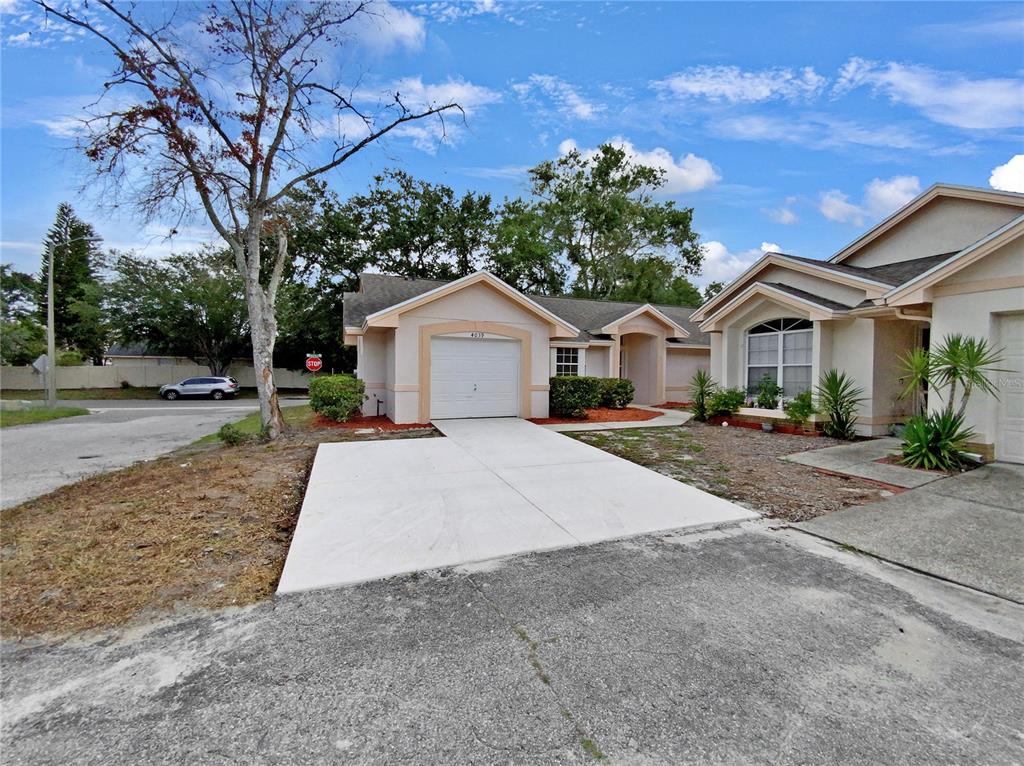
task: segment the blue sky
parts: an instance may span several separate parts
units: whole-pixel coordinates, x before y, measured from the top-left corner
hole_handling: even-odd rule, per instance
[[[394,87],[422,102],[454,96],[467,108],[466,124],[454,123],[443,140],[434,124],[408,131],[365,153],[328,179],[341,195],[365,189],[373,173],[392,166],[455,188],[491,192],[497,199],[526,193],[525,169],[574,145],[583,151],[610,139],[623,144],[637,159],[664,167],[669,181],[664,196],[695,209],[695,225],[707,246],[707,268],[699,282],[730,278],[759,256],[763,246],[812,257],[826,258],[915,194],[937,181],[1024,191],[1024,5],[1019,3],[795,4],[753,3],[487,3],[378,5],[383,22],[366,27],[363,43],[346,58],[344,71],[361,75],[362,86],[383,92]],[[88,168],[73,150],[74,119],[98,91],[111,60],[94,42],[45,24],[27,0],[0,0],[3,13],[0,258],[28,271],[38,269],[41,240],[59,202],[68,199],[114,248],[132,248],[155,257],[214,239],[198,220],[167,241],[167,223],[141,224],[126,211],[109,210],[82,188]]]

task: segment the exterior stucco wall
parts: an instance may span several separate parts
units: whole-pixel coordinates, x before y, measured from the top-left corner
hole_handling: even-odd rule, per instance
[[[974,200],[939,197],[886,233],[845,259],[842,263],[850,266],[867,267],[887,264],[959,250],[977,241],[1021,214],[1021,207]]]
[[[857,431],[863,435],[870,435],[874,434],[873,421],[876,416],[874,386],[875,333],[874,321],[870,319],[847,320],[831,321],[831,354],[828,360],[822,359],[822,369],[815,372],[815,384],[823,371],[834,368],[847,374],[858,388],[863,389],[864,400],[857,410],[859,420]]]
[[[963,268],[940,282],[934,292],[941,293],[953,287],[971,286],[986,280],[1002,280],[1007,278],[1019,281],[1024,278],[1024,238],[1018,238],[970,265]],[[995,287],[1011,286],[1003,284]]]
[[[388,342],[394,332],[375,330],[357,338],[357,363],[356,376],[363,381],[366,387],[367,400],[363,404],[362,411],[364,415],[390,414],[388,383],[394,378],[388,375],[389,366],[393,368],[393,355],[389,353]]]
[[[1024,288],[1010,288],[1003,290],[996,290],[938,297],[933,301],[931,343],[933,348],[937,347],[945,336],[955,333],[986,339],[995,347],[999,347],[1000,339],[999,315],[1024,311]],[[998,403],[994,397],[975,390],[970,399],[966,413],[966,424],[977,432],[976,442],[980,444],[994,444],[996,439],[996,422]],[[940,409],[944,404],[946,398],[931,397],[929,404],[933,410]],[[1000,379],[1012,377],[997,373],[991,377],[998,384]],[[938,391],[944,397],[946,392]]]
[[[609,377],[608,369],[609,347],[603,346],[591,346],[586,349],[585,356],[585,369],[584,374],[588,376],[599,377]]]
[[[626,376],[634,383],[635,389],[634,402],[641,404],[660,404],[657,388],[657,360],[658,346],[662,342],[661,337],[632,333],[622,336],[620,353],[625,354],[625,366]]]
[[[874,357],[872,391],[873,432],[877,435],[887,432],[889,424],[902,422],[913,413],[913,400],[899,398],[906,386],[900,360],[912,349],[921,345],[922,331],[927,325],[923,323],[895,320],[874,320]]]
[[[548,412],[549,325],[496,291],[482,284],[475,284],[400,315],[398,328],[394,331],[394,405],[389,411],[390,417],[397,423],[419,422],[420,413],[420,328],[427,325],[449,322],[487,322],[511,326],[530,335],[530,417],[546,417]]]
[[[693,376],[700,370],[708,371],[710,367],[710,352],[702,349],[681,349],[669,348],[667,352],[666,371],[666,400],[671,401],[689,401],[691,388],[690,383]]]

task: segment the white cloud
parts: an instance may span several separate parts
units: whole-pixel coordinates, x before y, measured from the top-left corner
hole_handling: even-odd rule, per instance
[[[1008,162],[993,169],[989,181],[991,188],[998,190],[1024,193],[1024,154],[1018,154],[1011,158]]]
[[[815,149],[838,149],[851,147],[867,147],[889,149],[912,149],[931,150],[930,142],[909,128],[894,124],[863,126],[853,122],[819,114],[802,114],[797,119],[760,115],[748,115],[721,119],[711,124],[712,131],[725,138],[774,143],[782,142],[796,144]]]
[[[906,105],[916,109],[935,122],[965,129],[994,129],[1019,127],[1024,121],[1024,83],[1018,79],[1003,78],[971,79],[958,72],[940,71],[921,65],[871,61],[853,57],[841,68],[839,77],[832,91],[835,97],[860,87],[870,87],[874,92],[886,95],[892,102]]]
[[[863,212],[860,207],[850,202],[848,195],[837,189],[834,189],[820,193],[819,210],[826,219],[842,223],[853,223],[859,225],[863,224]]]
[[[728,283],[737,277],[757,261],[767,252],[781,252],[780,246],[774,243],[762,242],[760,248],[752,248],[735,253],[731,252],[723,242],[712,240],[702,244],[705,257],[700,275],[693,280],[701,288],[712,282],[717,281]]]
[[[357,15],[352,21],[359,44],[370,48],[380,53],[388,53],[398,49],[417,51],[422,50],[426,36],[425,22],[423,18],[388,2],[373,2],[368,12]]]
[[[793,225],[799,222],[799,218],[792,208],[796,201],[796,197],[787,197],[784,204],[776,208],[771,209],[767,211],[770,218],[777,223],[784,225]]]
[[[412,10],[420,14],[429,16],[438,22],[451,23],[464,19],[485,16],[491,16],[516,25],[521,25],[525,23],[510,11],[510,7],[519,10],[532,10],[531,6],[524,4],[514,4],[510,6],[491,0],[476,0],[472,2],[439,2],[423,3],[412,6]]]
[[[388,135],[411,139],[415,147],[433,155],[440,144],[453,144],[458,140],[464,129],[463,115],[468,118],[484,107],[502,101],[500,92],[462,80],[450,79],[440,83],[424,83],[420,76],[399,79],[378,90],[364,88],[357,92],[356,99],[360,104],[370,104],[375,101],[386,106],[397,95],[408,109],[418,111],[451,103],[457,103],[462,109],[462,114],[455,110],[448,110],[440,117],[436,116],[401,125]]]
[[[556,112],[564,118],[571,120],[593,120],[605,110],[604,105],[585,98],[571,85],[565,81],[552,75],[532,74],[526,81],[512,85],[513,91],[525,102],[535,107],[540,106],[533,95],[538,92],[544,95],[553,105]]]
[[[792,101],[812,97],[820,93],[828,82],[825,77],[819,76],[811,66],[797,70],[786,68],[775,68],[756,71],[746,71],[734,66],[700,66],[687,69],[661,80],[653,81],[650,86],[663,94],[683,98],[701,98],[716,102],[741,103],[752,103],[783,99]]]
[[[710,187],[719,181],[721,177],[713,165],[707,160],[690,153],[675,159],[667,148],[657,147],[647,151],[638,149],[628,140],[622,137],[614,137],[607,142],[624,151],[633,163],[661,169],[665,174],[665,184],[659,189],[659,193],[668,194],[678,194],[696,191]],[[565,154],[577,148],[576,142],[572,139],[566,139],[559,144],[559,154]],[[594,156],[596,149],[587,149],[580,152],[586,157]]]
[[[921,190],[919,178],[915,176],[895,176],[887,180],[875,178],[866,185],[863,206],[868,215],[879,219],[884,217],[903,206],[920,194]]]
[[[822,192],[819,197],[819,209],[824,217],[835,222],[862,225],[866,219],[877,220],[883,218],[906,204],[920,193],[920,180],[915,176],[895,176],[887,180],[876,178],[865,185],[863,200],[859,205],[851,202],[848,195],[837,189]]]

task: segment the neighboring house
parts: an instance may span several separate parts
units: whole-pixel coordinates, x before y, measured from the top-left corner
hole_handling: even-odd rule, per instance
[[[409,279],[367,273],[360,276],[360,291],[344,295],[345,343],[357,346],[357,376],[365,382],[368,396],[364,413],[386,415],[396,423],[426,422],[438,418],[514,416],[547,417],[550,376],[577,375],[630,378],[636,387],[636,403],[655,404],[688,398],[688,383],[697,369],[708,369],[709,340],[688,320],[693,309],[634,303],[612,302],[524,294],[492,275],[482,271],[451,282]]]
[[[1024,195],[941,184],[932,187],[826,261],[770,252],[690,316],[711,339],[711,376],[725,386],[753,386],[765,373],[779,382],[788,397],[810,387],[829,367],[846,371],[865,392],[866,400],[859,410],[859,428],[863,434],[881,434],[910,415],[910,402],[898,399],[903,387],[899,358],[914,347],[936,345],[953,332],[986,339],[1003,350],[1005,373],[996,373],[999,400],[977,390],[967,409],[967,424],[977,432],[975,448],[990,457],[1024,463],[1024,245]],[[931,394],[929,404],[933,410],[943,406],[939,396]]]

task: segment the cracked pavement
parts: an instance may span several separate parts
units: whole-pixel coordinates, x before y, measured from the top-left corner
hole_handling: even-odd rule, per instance
[[[242,610],[183,615],[141,627],[49,645],[4,644],[2,748],[9,763],[477,763],[882,762],[1023,762],[1024,610],[1019,606],[851,554],[794,531],[749,524],[731,530],[635,538],[281,598]]]

